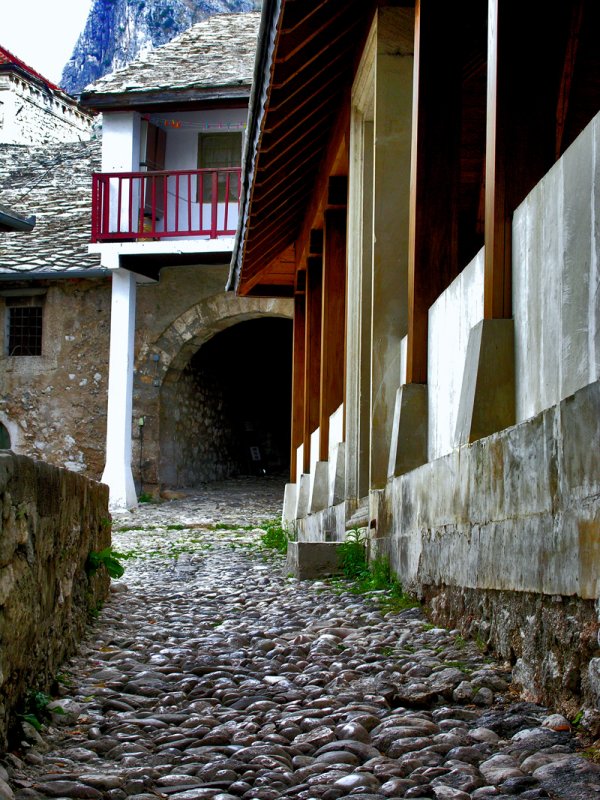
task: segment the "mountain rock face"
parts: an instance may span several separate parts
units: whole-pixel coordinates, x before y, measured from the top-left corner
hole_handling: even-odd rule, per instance
[[[125,65],[148,49],[164,44],[194,24],[215,13],[245,12],[259,9],[261,4],[255,0],[94,0],[86,25],[62,74],[61,85],[68,93],[77,95],[89,84],[101,77]]]

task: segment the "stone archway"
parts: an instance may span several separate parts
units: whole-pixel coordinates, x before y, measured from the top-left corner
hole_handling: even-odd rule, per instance
[[[194,475],[206,475],[209,480],[227,476],[228,469],[234,470],[233,463],[221,465],[213,471],[189,470],[189,462],[184,470],[180,468],[181,455],[174,429],[174,416],[180,426],[189,426],[194,414],[203,414],[205,426],[210,426],[215,415],[214,406],[225,401],[217,396],[218,388],[205,371],[199,379],[195,357],[204,345],[230,329],[252,321],[269,320],[292,320],[292,301],[277,299],[241,298],[229,293],[221,293],[200,301],[172,321],[160,336],[140,349],[136,361],[136,390],[134,398],[134,421],[144,420],[143,427],[134,425],[133,448],[133,468],[134,476],[143,489],[155,489],[159,486],[194,485]],[[210,409],[202,410],[202,404],[211,393],[215,402]],[[214,439],[226,439],[226,432],[214,428]],[[211,455],[203,450],[194,456],[207,462]]]

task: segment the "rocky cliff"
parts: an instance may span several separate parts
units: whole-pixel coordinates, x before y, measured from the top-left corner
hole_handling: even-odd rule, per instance
[[[71,58],[64,68],[60,84],[70,94],[79,94],[85,86],[131,61],[145,50],[165,43],[197,22],[212,14],[249,11],[260,7],[260,3],[255,0],[94,0],[85,28],[78,40]]]

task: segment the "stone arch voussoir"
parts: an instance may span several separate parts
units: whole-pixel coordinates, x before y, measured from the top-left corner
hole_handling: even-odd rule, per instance
[[[244,321],[268,317],[293,318],[293,305],[291,300],[274,298],[243,298],[226,292],[202,300],[171,322],[154,343],[150,343],[144,353],[140,353],[138,361],[146,361],[158,356],[156,371],[162,382],[176,381],[181,372],[201,346],[222,330]]]

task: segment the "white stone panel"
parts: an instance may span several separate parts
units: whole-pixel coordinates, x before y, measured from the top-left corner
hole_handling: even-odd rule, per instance
[[[433,460],[452,451],[455,446],[455,432],[470,329],[483,318],[483,274],[484,258],[482,249],[478,254],[433,304],[429,312],[428,353],[428,459]]]
[[[593,120],[515,212],[513,224],[513,310],[515,322],[516,408],[517,421],[523,421],[552,406],[600,377],[600,286],[598,270],[600,243],[598,220],[600,205],[600,167],[599,163],[600,115]]]

